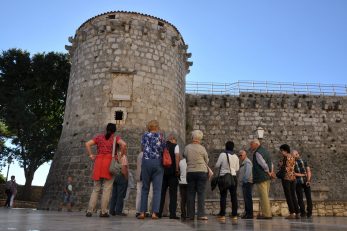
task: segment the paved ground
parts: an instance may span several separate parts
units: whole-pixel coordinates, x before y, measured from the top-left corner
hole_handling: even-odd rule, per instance
[[[227,219],[225,223],[220,223],[211,215],[208,221],[192,221],[182,222],[179,220],[171,220],[167,218],[163,218],[158,220],[153,220],[149,218],[142,220],[137,220],[134,216],[122,217],[117,216],[108,218],[101,218],[95,215],[93,217],[87,218],[83,212],[72,212],[44,211],[28,209],[12,209],[0,208],[0,231],[10,230],[31,231],[56,230],[67,230],[80,231],[95,230],[99,231],[106,230],[115,230],[130,231],[134,230],[169,231],[173,230],[177,231],[192,230],[217,230],[215,231],[224,230],[278,230],[282,231],[293,230],[298,231],[305,230],[324,231],[328,230],[347,231],[347,218],[341,217],[315,217],[311,219],[293,220],[290,221],[280,217],[277,217],[272,220],[245,220],[239,219],[237,224],[232,224],[231,220]]]

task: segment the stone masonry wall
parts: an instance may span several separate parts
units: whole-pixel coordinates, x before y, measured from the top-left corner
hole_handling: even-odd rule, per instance
[[[39,208],[58,208],[61,198],[61,191],[67,176],[71,175],[74,179],[77,203],[86,206],[89,199],[93,182],[91,178],[93,162],[86,156],[84,143],[100,133],[104,133],[107,122],[112,122],[118,124],[118,134],[128,143],[128,158],[132,172],[136,167],[136,159],[140,150],[140,140],[148,122],[156,118],[159,122],[161,130],[166,133],[174,132],[181,138],[180,143],[185,140],[185,77],[192,63],[187,61],[191,54],[187,53],[187,46],[176,28],[171,24],[161,19],[143,14],[127,12],[109,12],[90,19],[81,25],[74,37],[70,37],[71,46],[67,46],[71,56],[72,64],[62,133],[43,192],[43,196]]]
[[[237,96],[186,95],[187,113],[187,143],[190,143],[190,132],[194,129],[200,129],[204,132],[203,144],[206,148],[210,156],[210,166],[214,166],[219,154],[224,148],[224,143],[228,140],[234,140],[236,150],[249,149],[249,142],[252,138],[256,138],[256,128],[260,126],[265,129],[265,137],[261,142],[269,151],[276,167],[280,157],[279,146],[285,143],[289,144],[293,149],[297,149],[308,162],[311,167],[313,175],[312,189],[321,193],[324,199],[333,200],[347,201],[347,183],[346,179],[347,165],[347,146],[346,133],[347,97],[268,94],[256,94],[248,93]],[[271,184],[270,195],[272,199],[284,198],[282,187],[279,180],[274,180]],[[218,190],[208,193],[208,198],[218,198]]]

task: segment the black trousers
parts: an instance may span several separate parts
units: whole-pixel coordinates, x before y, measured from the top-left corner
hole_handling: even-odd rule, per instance
[[[163,212],[163,209],[165,201],[165,197],[167,189],[168,187],[169,189],[169,207],[170,217],[176,217],[177,201],[177,197],[178,181],[177,177],[174,175],[165,175],[164,173],[162,184],[161,194],[161,198],[159,212],[159,217],[161,217]]]
[[[282,184],[285,196],[289,211],[290,214],[295,213],[299,213],[299,208],[295,193],[296,189],[296,181],[282,180]]]
[[[182,218],[186,218],[187,216],[187,184],[181,184],[179,185],[180,193],[180,202],[181,212],[181,216]]]
[[[237,180],[236,176],[233,176],[235,184],[236,185],[232,186],[226,190],[220,191],[220,210],[219,215],[221,216],[225,216],[226,214],[226,202],[228,190],[230,192],[232,207],[232,216],[237,216],[238,203],[237,196]]]
[[[297,197],[301,215],[305,215],[306,214],[309,216],[313,215],[312,214],[312,206],[313,208],[311,194],[311,189],[309,185],[297,183],[296,186],[296,193]],[[305,212],[305,205],[303,199],[303,191],[304,191],[306,199],[307,207],[307,212]]]
[[[6,202],[5,203],[5,207],[10,207],[10,202],[12,194],[11,190],[6,190],[5,192],[7,196]]]

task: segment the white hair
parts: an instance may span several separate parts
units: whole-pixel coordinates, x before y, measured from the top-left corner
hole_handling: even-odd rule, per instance
[[[192,131],[192,139],[194,140],[201,141],[203,137],[203,132],[199,130],[196,130]]]

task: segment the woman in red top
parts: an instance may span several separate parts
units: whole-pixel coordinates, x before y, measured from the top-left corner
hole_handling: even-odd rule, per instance
[[[95,209],[97,201],[98,195],[101,189],[101,185],[103,182],[103,188],[101,202],[101,208],[100,217],[109,217],[107,206],[108,206],[114,178],[109,172],[109,168],[112,158],[112,151],[114,139],[119,146],[120,146],[122,155],[124,155],[126,151],[126,144],[119,136],[113,137],[116,130],[116,124],[109,123],[106,128],[106,134],[102,134],[95,137],[91,140],[85,143],[86,148],[90,159],[94,161],[94,165],[92,178],[94,181],[94,185],[86,215],[87,217],[91,217],[92,213]],[[97,155],[93,154],[91,146],[97,145]]]

